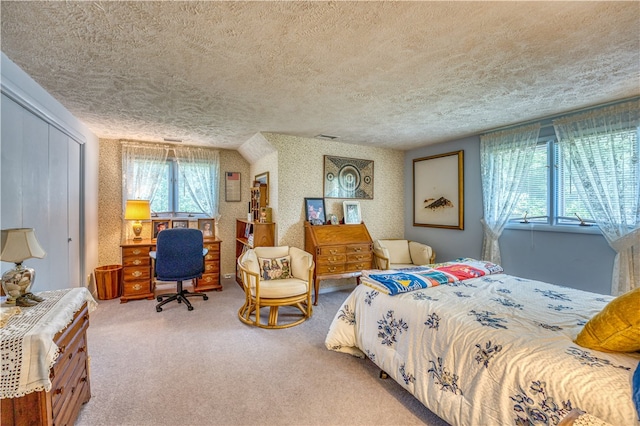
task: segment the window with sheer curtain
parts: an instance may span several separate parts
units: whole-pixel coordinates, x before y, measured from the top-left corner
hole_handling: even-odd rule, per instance
[[[167,145],[123,143],[123,193],[125,199],[150,199],[152,213],[162,216],[195,216],[219,218],[218,192],[219,184],[219,151],[195,147],[171,147]]]
[[[555,136],[539,138],[529,169],[527,178],[521,188],[518,201],[510,215],[510,224],[524,223],[529,224],[540,224],[554,226],[577,226],[582,225],[593,226],[595,223],[586,203],[581,199],[575,184],[575,172],[567,159],[563,160],[562,154],[559,149]]]

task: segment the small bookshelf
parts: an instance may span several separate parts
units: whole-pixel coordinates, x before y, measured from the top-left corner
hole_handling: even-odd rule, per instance
[[[236,281],[242,286],[241,279],[237,265],[237,259],[245,252],[249,249],[262,246],[274,246],[275,242],[275,223],[262,223],[240,219],[236,219]]]

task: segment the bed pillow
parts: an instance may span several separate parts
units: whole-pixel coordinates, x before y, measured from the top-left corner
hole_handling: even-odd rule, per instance
[[[268,280],[287,279],[292,278],[291,271],[291,256],[282,256],[284,257],[270,258],[258,258],[260,268],[261,280]]]
[[[607,304],[603,310],[590,319],[578,335],[575,341],[578,345],[592,349],[607,352],[631,352],[640,351],[640,288],[636,288],[616,298]]]

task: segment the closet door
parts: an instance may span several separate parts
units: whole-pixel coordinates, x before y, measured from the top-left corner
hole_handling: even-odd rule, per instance
[[[69,233],[68,210],[68,137],[55,128],[49,127],[48,149],[49,153],[49,181],[49,204],[50,208],[48,217],[49,225],[48,244],[49,248],[48,253],[51,277],[62,282],[69,282],[69,258],[68,237]]]
[[[23,263],[37,270],[33,291],[40,291],[81,286],[80,231],[81,222],[80,199],[81,179],[80,147],[78,143],[56,127],[3,94],[1,116],[2,143],[0,168],[2,197],[1,210],[1,229],[17,227],[35,228],[37,237],[46,254],[44,259],[28,259]],[[13,266],[2,261],[2,272]]]

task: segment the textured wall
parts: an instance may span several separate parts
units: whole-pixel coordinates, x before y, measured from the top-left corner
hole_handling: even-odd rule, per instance
[[[101,139],[100,143],[99,164],[98,239],[99,265],[121,264],[120,244],[122,237],[122,185],[121,146],[118,140]],[[249,164],[237,151],[229,150],[220,150],[220,169],[221,173],[220,188],[220,213],[221,217],[217,227],[218,237],[222,240],[221,249],[221,273],[226,274],[235,274],[235,218],[246,218],[246,208],[248,200],[249,187],[254,178],[249,176]],[[242,196],[241,202],[225,202],[224,191],[224,175],[226,171],[241,172]],[[143,224],[142,238],[148,238],[151,234],[150,221]],[[196,222],[192,222],[190,226],[196,227]]]
[[[278,152],[277,225],[279,244],[304,248],[304,197],[323,198],[324,155],[331,155],[372,160],[374,161],[374,198],[370,200],[359,200],[362,212],[362,217],[373,239],[384,238],[402,238],[404,232],[403,151],[360,146],[343,143],[269,133],[264,133],[267,140],[275,146]],[[332,199],[326,198],[325,202],[326,214],[335,214],[339,219],[343,217],[342,203],[345,199]],[[321,283],[322,287],[331,287],[350,284],[346,279],[338,282],[328,280]]]

